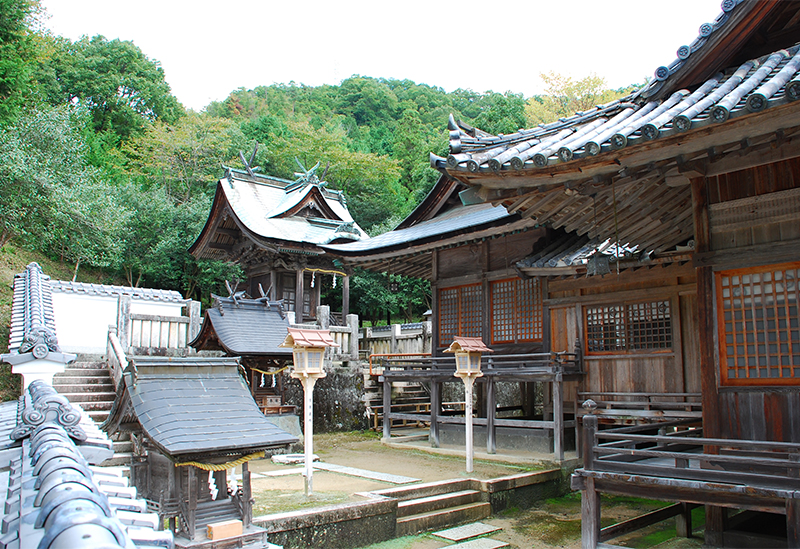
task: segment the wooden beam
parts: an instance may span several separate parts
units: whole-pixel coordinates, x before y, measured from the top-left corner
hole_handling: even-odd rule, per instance
[[[218,243],[216,242],[212,242],[207,245],[211,249],[216,249],[231,252],[233,251],[233,246],[231,245]]]

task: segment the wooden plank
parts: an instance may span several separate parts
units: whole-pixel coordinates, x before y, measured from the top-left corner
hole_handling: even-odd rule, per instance
[[[622,522],[605,527],[600,530],[600,541],[606,541],[636,531],[681,514],[684,510],[684,505],[679,503],[650,512],[643,515],[626,520]]]
[[[599,294],[581,295],[572,297],[556,298],[544,300],[545,305],[553,307],[579,303],[584,304],[590,303],[597,304],[610,303],[621,300],[630,301],[643,300],[648,299],[653,300],[666,299],[674,295],[686,292],[692,292],[696,291],[696,285],[692,283],[688,284],[677,284],[665,287],[658,287],[630,290],[617,291]]]

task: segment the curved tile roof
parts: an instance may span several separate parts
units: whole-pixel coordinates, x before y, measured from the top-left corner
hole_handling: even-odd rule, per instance
[[[54,280],[49,282],[52,291],[64,293],[72,293],[99,296],[104,296],[117,297],[121,295],[131,295],[134,299],[172,303],[182,303],[186,301],[180,293],[172,290],[168,290],[111,285]]]
[[[692,92],[685,90],[676,91],[666,99],[645,100],[640,91],[618,100],[549,124],[507,135],[492,136],[461,126],[450,120],[450,155],[445,159],[431,155],[432,165],[453,175],[460,173],[496,173],[533,172],[551,166],[560,165],[626,148],[748,115],[797,100],[800,96],[800,45],[743,63],[729,72],[716,74]]]

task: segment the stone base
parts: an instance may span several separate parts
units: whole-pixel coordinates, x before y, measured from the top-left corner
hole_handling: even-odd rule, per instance
[[[513,427],[496,427],[496,446],[498,450],[510,450],[529,451],[543,453],[550,453],[554,452],[552,432],[544,429],[532,429]],[[439,424],[439,438],[441,444],[462,446],[466,444],[465,433],[465,426],[456,424]],[[473,426],[473,447],[478,448],[486,448],[486,426]],[[574,429],[565,429],[564,438],[565,451],[575,450]]]

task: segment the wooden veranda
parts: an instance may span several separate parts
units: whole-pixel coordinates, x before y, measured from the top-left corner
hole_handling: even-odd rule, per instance
[[[577,429],[576,415],[572,405],[565,405],[565,384],[570,383],[577,385],[583,377],[580,354],[561,352],[490,356],[482,359],[482,376],[476,379],[484,388],[486,415],[473,419],[474,426],[483,426],[486,430],[487,453],[494,454],[497,449],[497,428],[504,427],[546,430],[553,434],[553,454],[559,460],[564,461],[565,429]],[[462,415],[444,415],[442,408],[442,384],[447,383],[462,383],[455,375],[455,359],[451,357],[385,357],[381,359],[382,369],[379,380],[383,385],[383,439],[390,440],[392,420],[406,420],[430,424],[430,441],[433,447],[440,447],[440,426],[444,424],[466,425],[466,418]],[[523,417],[497,418],[496,384],[500,382],[539,383],[549,388],[548,398],[549,403],[541,417]],[[408,381],[423,383],[430,387],[431,402],[429,412],[391,412],[392,383]]]

